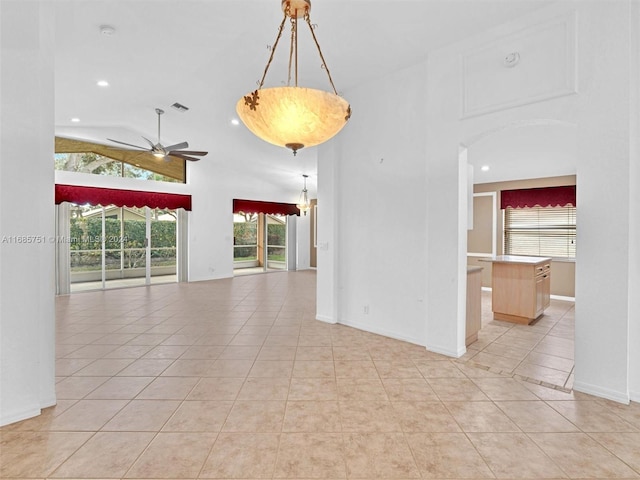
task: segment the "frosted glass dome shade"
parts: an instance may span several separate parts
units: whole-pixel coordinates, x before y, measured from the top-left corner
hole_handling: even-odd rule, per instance
[[[318,145],[335,136],[345,125],[351,114],[349,103],[339,95],[316,89],[288,86],[259,89],[238,100],[236,109],[240,118],[250,131],[260,138],[274,145],[290,148],[295,152],[300,148]]]

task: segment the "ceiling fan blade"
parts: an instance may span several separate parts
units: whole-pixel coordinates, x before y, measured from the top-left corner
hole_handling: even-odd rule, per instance
[[[193,156],[184,155],[180,153],[176,152],[172,152],[169,156],[185,160],[192,161],[199,161],[200,159],[201,158],[191,157]]]
[[[172,153],[179,154],[193,155],[200,156],[204,156],[208,154],[208,152],[204,151],[199,151],[183,150],[175,151],[177,150],[173,150],[168,153],[170,154],[174,154]]]
[[[147,151],[148,149],[148,148],[135,145],[120,141],[107,138],[107,140],[111,141],[112,142],[136,148]]]
[[[148,142],[152,150],[153,149],[155,148],[155,144],[150,140],[147,138],[143,136],[142,137],[143,139]]]
[[[189,144],[185,141],[180,143],[164,147],[166,151],[170,151],[179,150],[183,149],[188,148]]]

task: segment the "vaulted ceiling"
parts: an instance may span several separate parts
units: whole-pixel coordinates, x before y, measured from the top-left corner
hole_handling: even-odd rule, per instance
[[[56,0],[55,82],[56,134],[107,143],[107,137],[141,145],[141,135],[157,139],[155,107],[163,108],[162,139],[165,144],[187,140],[193,149],[209,151],[209,155],[188,167],[196,172],[206,162],[215,164],[216,170],[229,174],[251,172],[274,185],[299,191],[302,173],[310,174],[309,191],[315,191],[316,147],[303,150],[294,158],[290,151],[273,146],[253,137],[243,125],[234,126],[235,104],[241,96],[254,89],[263,71],[282,16],[279,0]],[[412,0],[313,0],[310,20],[318,26],[315,31],[338,90],[348,96],[349,89],[425,59],[429,51],[482,31],[552,3],[545,0]],[[307,30],[300,29],[300,85],[329,89],[329,84]],[[268,75],[266,85],[276,86],[286,81],[288,49],[286,31]],[[176,101],[190,109],[182,114],[170,107]],[[101,34],[101,25],[108,25],[116,29],[112,35]],[[108,80],[109,87],[97,87],[97,80]],[[357,122],[358,111],[354,111],[351,122]],[[75,116],[80,122],[70,122]]]

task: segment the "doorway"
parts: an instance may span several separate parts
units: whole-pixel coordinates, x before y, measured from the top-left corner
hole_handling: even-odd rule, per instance
[[[241,275],[286,270],[288,266],[287,261],[287,216],[278,214],[250,213],[252,214],[236,213],[234,217],[234,275]]]
[[[518,225],[518,233],[525,238],[527,251],[515,249],[505,236],[509,219],[500,207],[500,194],[505,190],[536,189],[577,184],[576,167],[577,134],[575,125],[552,120],[533,120],[519,122],[481,133],[467,141],[465,163],[472,165],[470,182],[467,190],[468,210],[467,265],[482,268],[482,328],[478,335],[479,341],[469,345],[462,360],[471,365],[568,391],[573,387],[574,375],[575,295],[575,246],[572,254],[561,255],[559,251],[533,250],[541,244],[529,240],[541,232],[558,242],[565,238],[557,232],[561,225],[555,215],[553,222],[547,222],[534,228],[527,221]],[[552,257],[551,304],[540,317],[529,325],[519,325],[493,319],[491,292],[491,265],[479,259],[503,254],[545,256]],[[575,233],[575,207],[573,219]],[[524,210],[516,210],[524,216]]]
[[[174,282],[177,281],[177,243],[178,216],[176,210],[141,207],[129,207],[68,204],[68,233],[66,245],[68,249],[68,269],[69,289],[71,293],[90,290],[116,288]]]

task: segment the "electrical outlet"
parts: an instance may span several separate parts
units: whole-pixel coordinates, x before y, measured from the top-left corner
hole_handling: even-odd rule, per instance
[[[369,314],[369,305],[364,305],[363,309],[363,313],[365,314]]]

